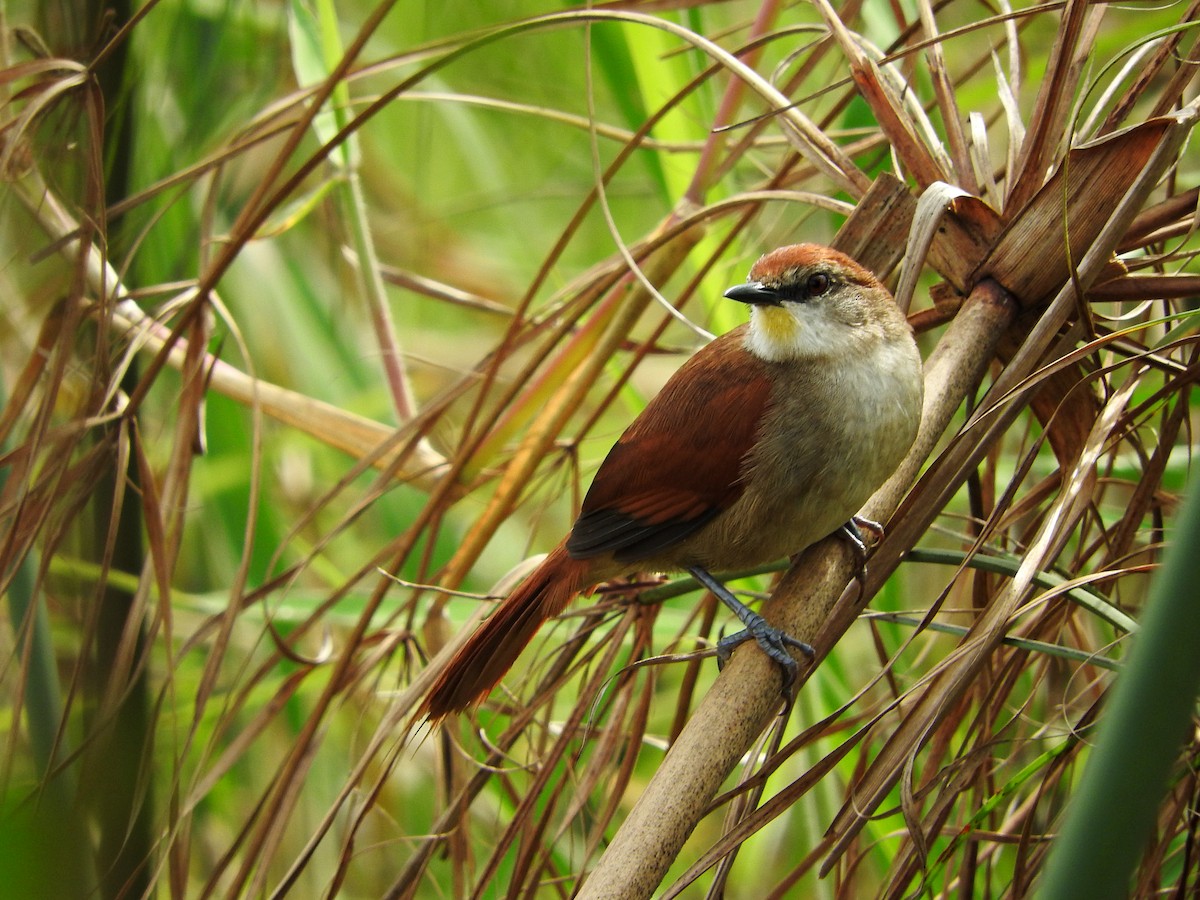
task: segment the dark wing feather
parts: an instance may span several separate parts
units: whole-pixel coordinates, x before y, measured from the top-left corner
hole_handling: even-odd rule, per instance
[[[770,391],[764,363],[742,349],[746,328],[741,326],[704,347],[677,372],[617,442],[598,471],[567,543],[568,554],[575,559],[610,553],[620,562],[634,562],[656,556],[702,527],[742,495],[744,462],[756,439]]]

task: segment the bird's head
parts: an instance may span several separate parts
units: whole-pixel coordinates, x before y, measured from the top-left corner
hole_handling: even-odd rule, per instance
[[[826,356],[838,356],[860,350],[873,343],[907,333],[907,325],[888,291],[873,274],[848,256],[818,244],[799,244],[782,247],[762,256],[751,269],[747,283],[730,288],[723,296],[751,305],[750,331],[746,343],[747,350],[763,359],[774,362]]]

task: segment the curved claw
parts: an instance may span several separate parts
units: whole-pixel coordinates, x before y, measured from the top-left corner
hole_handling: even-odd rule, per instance
[[[882,538],[884,534],[883,526],[874,521],[855,515],[840,527],[836,533],[850,543],[853,547],[859,562],[856,578],[860,585],[865,585],[867,573],[867,560],[869,549],[862,531],[869,531],[872,535],[872,544],[878,543]]]
[[[780,667],[783,681],[781,691],[789,708],[794,700],[794,686],[798,678],[799,665],[786,648],[791,647],[806,655],[811,661],[816,655],[812,646],[770,625],[755,613],[757,620],[745,629],[721,638],[717,644],[718,668],[722,669],[738,646],[750,640],[755,640],[766,655]]]
[[[815,657],[815,651],[812,646],[789,635],[768,623],[763,617],[740,602],[723,584],[702,568],[692,567],[687,570],[736,614],[745,626],[744,630],[721,638],[717,645],[718,667],[723,668],[735,648],[749,640],[754,639],[766,655],[780,667],[783,680],[782,691],[789,709],[794,699],[793,688],[798,677],[799,665],[788,651],[789,647],[799,650],[811,659]]]

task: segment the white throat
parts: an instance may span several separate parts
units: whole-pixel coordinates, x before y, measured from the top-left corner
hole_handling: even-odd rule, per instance
[[[772,363],[841,354],[862,343],[866,330],[861,326],[853,327],[829,317],[817,306],[789,306],[753,306],[750,312],[750,325],[745,344],[747,350],[759,358]]]

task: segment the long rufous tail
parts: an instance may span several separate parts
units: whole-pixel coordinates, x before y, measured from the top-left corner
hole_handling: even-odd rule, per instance
[[[589,577],[592,566],[589,561],[569,558],[564,545],[559,545],[524,582],[511,593],[458,650],[438,677],[424,703],[423,712],[428,719],[435,720],[462,710],[485,697],[512,665],[543,623],[563,610],[573,597],[594,583]]]

